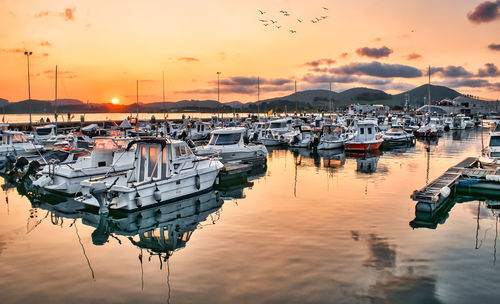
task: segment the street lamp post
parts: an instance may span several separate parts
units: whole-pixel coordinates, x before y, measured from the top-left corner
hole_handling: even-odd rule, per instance
[[[25,51],[24,54],[26,55],[27,61],[28,80],[28,95],[29,109],[29,113],[30,127],[32,130],[32,108],[30,90],[30,81],[29,62],[29,56],[33,54],[32,53],[31,51]]]

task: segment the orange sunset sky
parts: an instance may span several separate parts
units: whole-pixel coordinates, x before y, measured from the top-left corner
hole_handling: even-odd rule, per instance
[[[128,1],[106,0],[64,1],[0,0],[0,97],[13,101],[27,99],[27,75],[25,49],[34,52],[30,59],[31,89],[32,99],[54,99],[54,65],[60,68],[58,98],[73,98],[95,102],[109,102],[116,97],[124,104],[135,102],[136,80],[140,80],[140,102],[162,101],[162,71],[165,76],[165,100],[170,101],[185,99],[217,99],[217,71],[221,72],[220,79],[221,103],[236,100],[244,102],[257,100],[257,75],[261,81],[261,99],[279,96],[293,92],[295,79],[299,90],[328,88],[331,80],[334,92],[360,86],[385,90],[390,93],[399,93],[427,82],[426,67],[432,66],[432,84],[448,85],[462,93],[495,99],[500,97],[500,1],[443,0],[439,1],[361,0],[343,1],[311,0],[255,1],[221,0],[206,1],[198,0],[176,1],[158,0]]]

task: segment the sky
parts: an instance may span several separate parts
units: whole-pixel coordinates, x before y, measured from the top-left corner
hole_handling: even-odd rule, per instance
[[[33,52],[29,59],[32,99],[54,100],[54,67],[58,65],[58,98],[73,98],[93,102],[109,102],[116,97],[122,105],[135,102],[138,81],[140,103],[163,101],[163,82],[165,87],[165,100],[206,99],[249,102],[258,100],[257,77],[260,84],[260,100],[293,93],[296,81],[297,90],[330,89],[337,92],[360,86],[384,90],[389,93],[399,93],[428,82],[427,69],[431,65],[431,83],[438,85],[446,85],[462,93],[492,99],[500,99],[500,1],[443,0],[439,1],[361,0],[342,1],[330,0],[257,0],[251,1],[229,0],[188,0],[184,1],[154,0],[135,1],[97,0],[74,1],[68,0],[0,0],[0,98],[16,101],[28,98],[26,50]],[[218,76],[220,93],[218,98],[217,89]]]

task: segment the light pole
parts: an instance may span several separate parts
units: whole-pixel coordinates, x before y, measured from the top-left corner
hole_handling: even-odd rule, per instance
[[[29,113],[30,127],[32,130],[32,108],[30,90],[30,81],[29,62],[29,56],[33,54],[32,53],[31,51],[25,51],[24,54],[26,55],[27,61],[28,80],[28,95],[29,109]]]

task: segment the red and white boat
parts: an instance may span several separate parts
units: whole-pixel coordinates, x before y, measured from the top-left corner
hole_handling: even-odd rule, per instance
[[[366,120],[357,122],[357,131],[355,136],[352,140],[345,143],[344,146],[345,150],[350,151],[370,151],[379,149],[383,142],[382,136],[376,133],[376,121]]]

